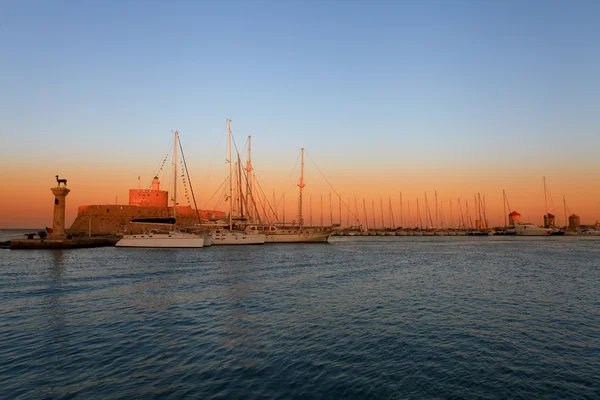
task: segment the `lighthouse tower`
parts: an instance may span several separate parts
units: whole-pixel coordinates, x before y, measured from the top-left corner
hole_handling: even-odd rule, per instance
[[[50,188],[55,197],[54,202],[53,227],[53,232],[48,237],[48,239],[52,239],[61,240],[66,239],[65,228],[65,207],[66,203],[65,199],[70,190],[66,188],[66,179],[59,180],[57,175],[57,187]],[[60,186],[62,182],[64,186]]]

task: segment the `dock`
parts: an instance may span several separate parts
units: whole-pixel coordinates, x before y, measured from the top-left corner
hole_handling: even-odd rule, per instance
[[[114,246],[120,238],[118,237],[105,237],[93,238],[87,237],[89,238],[82,238],[62,239],[58,240],[54,239],[21,239],[11,240],[8,249],[75,249],[82,248],[105,247]]]

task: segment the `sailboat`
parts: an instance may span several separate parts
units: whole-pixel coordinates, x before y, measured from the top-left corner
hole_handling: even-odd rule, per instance
[[[139,247],[162,248],[200,248],[204,247],[204,237],[196,234],[182,232],[175,230],[177,203],[177,149],[179,142],[178,132],[174,131],[174,138],[173,171],[174,174],[173,191],[173,217],[164,219],[152,218],[133,220],[130,222],[139,223],[147,223],[155,226],[158,224],[166,226],[164,230],[153,230],[148,233],[141,234],[125,235],[117,242],[115,246],[120,247]]]
[[[215,230],[211,230],[208,234],[212,245],[230,245],[253,244],[264,244],[266,239],[265,233],[254,231],[233,230],[233,191],[232,168],[231,145],[231,131],[230,124],[231,120],[227,119],[228,139],[228,168],[229,190],[229,195],[228,199],[229,205],[228,227],[223,227]]]
[[[255,224],[247,224],[245,231],[256,234],[265,234],[267,243],[327,243],[335,231],[334,227],[318,227],[304,226],[303,211],[303,196],[302,191],[305,186],[304,179],[304,147],[301,150],[301,175],[298,185],[299,189],[298,208],[298,223],[287,226],[282,226]]]

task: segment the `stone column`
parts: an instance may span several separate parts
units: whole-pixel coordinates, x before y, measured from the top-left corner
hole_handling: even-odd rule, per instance
[[[65,228],[65,198],[68,194],[71,191],[65,187],[56,187],[51,189],[55,197],[54,204],[53,227],[53,233],[48,235],[48,239],[66,239]]]

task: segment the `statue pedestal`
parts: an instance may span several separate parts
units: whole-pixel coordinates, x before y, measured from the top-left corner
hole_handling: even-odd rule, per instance
[[[62,240],[66,239],[65,228],[65,199],[68,194],[71,191],[65,187],[56,187],[51,189],[55,197],[54,205],[53,226],[53,232],[48,235],[48,239],[58,240]]]

